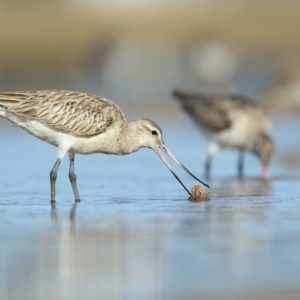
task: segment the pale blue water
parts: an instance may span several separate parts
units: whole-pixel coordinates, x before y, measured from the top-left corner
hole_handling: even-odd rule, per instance
[[[75,156],[75,169],[82,201],[74,207],[72,190],[68,178],[68,158],[64,159],[58,174],[56,208],[49,206],[49,173],[55,162],[56,148],[44,143],[15,127],[4,127],[0,132],[1,139],[0,212],[0,299],[208,299],[240,299],[262,294],[275,296],[279,293],[300,295],[299,281],[300,275],[300,167],[285,165],[282,159],[285,154],[300,149],[299,128],[300,122],[295,118],[275,121],[274,134],[277,144],[277,151],[272,166],[273,179],[268,185],[259,180],[260,168],[258,161],[249,154],[246,158],[246,180],[239,182],[236,178],[237,153],[230,151],[218,154],[213,164],[210,201],[202,203],[194,203],[187,200],[188,196],[153,151],[145,149],[127,156],[109,156],[105,155]],[[188,119],[182,117],[179,124],[175,117],[161,124],[167,146],[193,173],[202,178],[207,143]],[[179,176],[189,188],[197,183],[179,168],[172,164]]]

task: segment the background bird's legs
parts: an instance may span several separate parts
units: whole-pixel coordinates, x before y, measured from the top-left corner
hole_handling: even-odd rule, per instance
[[[239,153],[238,162],[238,177],[239,179],[243,179],[244,173],[244,152],[242,149]]]
[[[205,164],[205,177],[207,180],[210,179],[211,167],[212,159],[213,157],[217,152],[219,148],[218,144],[217,144],[214,142],[212,142],[209,147],[208,152],[207,158]]]

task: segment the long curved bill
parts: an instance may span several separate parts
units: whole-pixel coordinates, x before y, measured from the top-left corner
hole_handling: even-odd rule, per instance
[[[173,160],[182,168],[191,176],[199,182],[203,184],[205,186],[209,188],[209,185],[203,182],[194,175],[181,163],[178,160],[168,149],[165,145],[166,144],[163,144],[156,150],[155,151],[157,154],[167,167],[174,176],[187,192],[191,195],[190,191],[189,191],[176,174],[170,166],[159,150],[161,149],[162,150]]]

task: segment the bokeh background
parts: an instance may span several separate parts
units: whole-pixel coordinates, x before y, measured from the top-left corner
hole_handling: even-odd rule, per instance
[[[146,117],[170,126],[177,124],[184,124],[187,120],[171,96],[172,89],[177,88],[199,92],[237,93],[248,96],[262,103],[273,116],[275,129],[280,120],[297,120],[300,104],[300,39],[298,35],[298,1],[289,0],[285,1],[221,1],[215,0],[191,1],[150,1],[114,0],[108,3],[94,0],[82,1],[56,1],[29,0],[25,1],[0,1],[0,91],[56,89],[73,90],[97,94],[117,102],[124,110],[128,120]],[[292,125],[285,141],[279,141],[279,145],[294,142],[287,153],[281,153],[282,147],[277,147],[277,158],[290,168],[294,169],[300,166],[299,147],[293,136],[297,126]],[[1,120],[1,126],[10,126],[8,122]],[[172,119],[173,124],[166,121]]]
[[[298,1],[249,1],[245,0],[235,1],[204,0],[200,1],[155,1],[113,0],[106,3],[94,0],[80,1],[50,1],[34,0],[16,1],[0,1],[0,31],[1,40],[0,55],[0,78],[1,90],[23,90],[60,88],[81,90],[106,96],[119,102],[126,104],[157,106],[167,105],[170,90],[176,86],[201,91],[239,92],[260,98],[267,97],[271,107],[283,107],[300,106],[297,94],[297,80],[299,76],[299,53],[300,43],[298,35]],[[276,90],[278,94],[274,99],[268,94]],[[283,92],[285,87],[290,89]]]
[[[146,117],[158,122],[163,129],[166,142],[177,156],[200,177],[208,143],[172,98],[170,93],[175,87],[198,92],[226,92],[244,94],[260,102],[269,110],[273,120],[273,133],[276,144],[276,154],[272,166],[273,182],[267,188],[256,181],[260,171],[258,163],[252,156],[247,157],[246,173],[251,179],[241,185],[235,181],[236,154],[231,150],[217,156],[213,169],[216,188],[211,190],[212,198],[208,203],[190,204],[171,176],[153,156],[143,151],[124,158],[98,156],[78,158],[76,168],[83,200],[78,207],[72,205],[72,195],[67,176],[67,161],[62,167],[58,180],[60,211],[48,204],[48,175],[55,161],[56,149],[35,139],[5,120],[0,120],[2,171],[0,186],[2,191],[0,240],[1,244],[0,299],[82,299],[86,294],[88,299],[195,299],[209,297],[215,299],[249,299],[256,295],[257,299],[299,299],[298,279],[300,274],[300,263],[294,250],[298,247],[299,211],[300,139],[299,135],[300,87],[300,2],[295,0],[150,0],[52,0],[0,0],[0,91],[56,89],[73,90],[97,94],[113,100],[123,108],[128,120]]]

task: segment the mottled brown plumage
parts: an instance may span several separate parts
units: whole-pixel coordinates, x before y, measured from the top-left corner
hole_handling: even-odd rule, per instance
[[[246,97],[238,95],[212,95],[188,93],[176,90],[172,93],[181,103],[183,109],[200,125],[214,132],[218,132],[230,128],[234,120],[232,116],[232,112],[255,113],[266,116],[266,114],[262,108]]]
[[[65,132],[77,137],[97,135],[104,132],[113,124],[120,121],[125,122],[125,117],[120,108],[110,100],[93,95],[68,91],[38,91],[34,92],[27,92],[5,93],[0,93],[0,105],[7,107],[8,111],[27,118],[41,120],[44,124],[52,127],[57,130]]]

